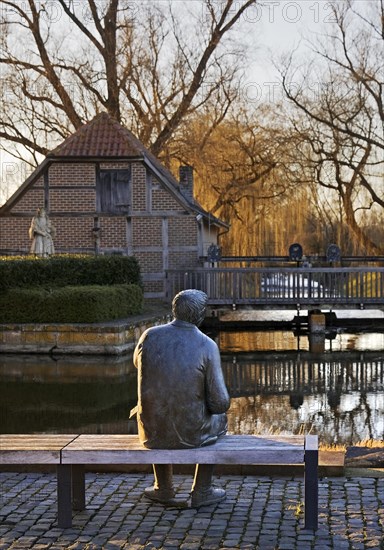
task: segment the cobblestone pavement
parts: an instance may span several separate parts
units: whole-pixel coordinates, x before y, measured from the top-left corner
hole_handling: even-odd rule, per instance
[[[72,529],[59,529],[56,525],[56,479],[53,474],[27,473],[0,473],[0,549],[84,549],[129,550],[172,549],[191,550],[246,549],[275,550],[314,549],[384,549],[384,478],[363,477],[355,478],[336,477],[321,479],[319,489],[319,529],[314,533],[303,529],[303,483],[300,477],[265,477],[230,475],[218,476],[216,484],[227,490],[227,499],[218,505],[195,509],[167,509],[144,498],[143,489],[152,483],[153,477],[148,474],[87,473],[87,510],[75,514]],[[188,498],[192,477],[185,475],[175,475],[175,483],[181,498]]]

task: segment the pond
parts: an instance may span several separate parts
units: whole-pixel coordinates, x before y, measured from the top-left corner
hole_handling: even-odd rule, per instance
[[[352,444],[369,438],[384,439],[384,333],[336,334],[316,338],[285,332],[222,332],[209,335],[216,340],[221,350],[223,371],[231,397],[231,407],[229,411],[229,428],[232,433],[319,433],[322,442]],[[120,357],[60,357],[16,355],[0,355],[0,389],[1,393],[0,420],[2,433],[137,433],[136,421],[129,418],[129,411],[136,405],[136,371],[133,366],[131,355]]]

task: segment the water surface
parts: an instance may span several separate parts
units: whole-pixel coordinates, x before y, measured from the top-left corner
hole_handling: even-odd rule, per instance
[[[379,333],[351,334],[333,334],[318,338],[286,332],[222,332],[209,335],[216,340],[221,350],[223,371],[231,397],[231,407],[228,415],[230,432],[235,433],[318,433],[323,442],[352,444],[368,438],[384,439],[384,335]],[[129,411],[136,403],[136,371],[133,366],[131,355],[120,357],[67,357],[0,355],[0,426],[2,433],[31,433],[35,432],[60,433],[136,433],[137,429],[134,419],[129,419]]]

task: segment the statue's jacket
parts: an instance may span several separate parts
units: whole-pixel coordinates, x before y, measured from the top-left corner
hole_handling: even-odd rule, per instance
[[[138,370],[138,394],[137,415],[139,438],[147,448],[180,448],[197,447],[214,442],[218,436],[225,432],[227,423],[225,413],[229,407],[230,400],[223,376],[219,350],[217,344],[194,325],[185,321],[175,320],[165,325],[153,327],[145,331],[138,342],[134,354],[134,363]]]

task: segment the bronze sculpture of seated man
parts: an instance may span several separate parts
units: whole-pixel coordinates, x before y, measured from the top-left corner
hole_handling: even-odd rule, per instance
[[[134,363],[138,371],[138,404],[135,410],[137,414],[139,438],[145,447],[172,449],[189,448],[212,444],[227,431],[227,418],[225,414],[229,407],[230,400],[222,372],[219,349],[215,342],[200,331],[198,327],[204,319],[208,296],[202,291],[190,289],[178,293],[174,298],[172,304],[173,321],[165,325],[153,327],[145,331],[138,342],[134,354]],[[213,465],[196,465],[192,491],[192,508],[217,503],[224,499],[226,495],[224,490],[212,486]],[[172,464],[157,464],[153,466],[155,481],[154,486],[145,490],[145,495],[152,500],[171,505],[175,503],[175,493],[172,480]]]

